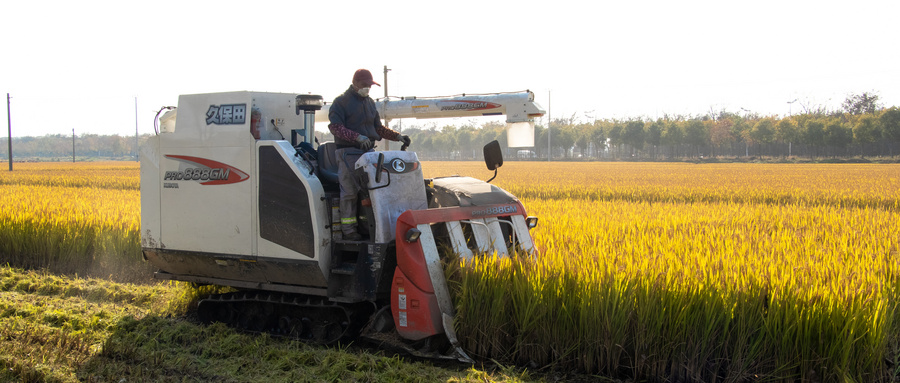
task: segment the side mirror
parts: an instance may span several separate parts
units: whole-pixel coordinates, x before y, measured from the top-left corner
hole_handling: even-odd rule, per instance
[[[502,152],[500,145],[498,141],[494,140],[484,146],[483,150],[485,162],[488,170],[495,170],[503,165],[503,161]]]
[[[384,154],[379,152],[375,171],[375,181],[376,183],[380,183],[383,170],[384,158]]]
[[[494,176],[487,180],[488,183],[492,181],[497,175],[497,169],[502,166],[503,162],[502,151],[500,145],[498,141],[495,140],[485,145],[483,150],[485,162],[487,166],[488,170],[494,170]]]

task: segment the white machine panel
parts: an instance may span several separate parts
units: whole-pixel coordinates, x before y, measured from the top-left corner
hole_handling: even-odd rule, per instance
[[[369,192],[376,221],[377,231],[374,236],[375,241],[381,243],[389,242],[395,238],[396,224],[397,218],[404,212],[408,210],[423,210],[428,208],[425,192],[422,169],[417,157],[416,153],[404,151],[386,151],[382,152],[367,152],[355,164],[355,168],[364,168],[369,178]],[[383,169],[381,182],[376,182],[375,171],[379,153],[384,155]]]
[[[296,94],[241,92],[185,95],[180,96],[178,109],[162,116],[163,130],[142,149],[142,207],[144,211],[142,225],[142,239],[147,247],[250,256],[257,256],[257,228],[256,180],[252,179],[257,166],[255,153],[257,142],[250,133],[251,113],[256,108],[262,115],[262,122],[259,127],[261,141],[290,139],[291,130],[304,128],[303,115],[295,109]],[[159,173],[154,177],[150,173]]]
[[[141,179],[140,183],[141,197],[141,246],[149,248],[158,248],[161,235],[160,228],[160,202],[161,180],[159,168],[159,140],[151,139],[146,144],[141,147],[140,157],[141,165],[140,169]]]
[[[252,184],[249,180],[250,165],[252,161],[251,148],[219,147],[215,148],[193,148],[163,149],[160,169],[163,185],[161,192],[161,242],[166,248],[228,254],[251,254],[251,238],[254,232],[251,219],[253,212]]]

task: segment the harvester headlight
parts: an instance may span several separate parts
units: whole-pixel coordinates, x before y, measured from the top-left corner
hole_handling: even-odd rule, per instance
[[[421,231],[415,228],[410,228],[406,233],[405,238],[407,242],[414,242],[418,240],[421,234]]]
[[[526,218],[526,224],[529,229],[532,229],[536,227],[538,223],[538,217],[534,216],[530,216]]]

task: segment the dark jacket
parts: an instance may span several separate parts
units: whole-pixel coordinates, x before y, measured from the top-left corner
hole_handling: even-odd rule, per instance
[[[335,137],[335,142],[338,147],[357,147],[356,137],[360,134],[364,135],[374,142],[382,139],[399,140],[399,134],[383,126],[374,102],[370,97],[362,97],[351,86],[341,95],[335,98],[329,110],[329,128]]]

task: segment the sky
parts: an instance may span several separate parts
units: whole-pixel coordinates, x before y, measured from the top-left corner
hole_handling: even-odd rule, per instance
[[[433,96],[530,90],[552,118],[571,117],[583,122],[595,119],[657,118],[666,115],[701,115],[713,111],[783,116],[819,106],[835,110],[850,93],[875,92],[884,106],[900,106],[900,51],[896,46],[900,25],[896,22],[900,1],[526,1],[215,1],[165,0],[143,1],[4,1],[0,7],[0,30],[5,39],[0,48],[0,92],[11,95],[12,136],[107,134],[127,135],[153,133],[153,117],[162,106],[176,105],[178,95],[242,90],[321,94],[328,102],[346,89],[356,68],[368,68],[381,83],[385,66],[389,67],[388,86],[390,96]],[[479,123],[484,119],[470,118],[463,120],[404,120],[403,126]],[[373,87],[372,96],[383,96],[383,88]]]

